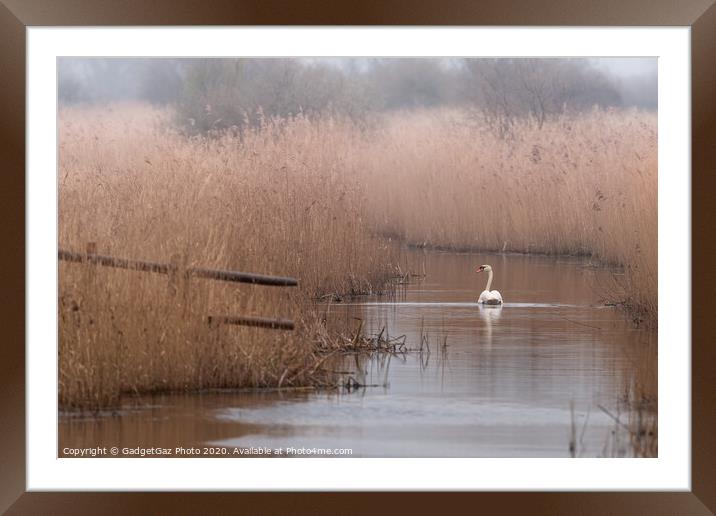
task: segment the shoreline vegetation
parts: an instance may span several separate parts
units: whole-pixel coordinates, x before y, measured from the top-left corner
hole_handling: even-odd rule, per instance
[[[315,299],[386,292],[402,274],[401,245],[457,250],[585,255],[623,271],[599,291],[606,303],[624,306],[636,321],[655,328],[657,315],[657,176],[656,113],[610,109],[555,117],[539,124],[517,119],[506,137],[489,130],[476,115],[446,108],[399,111],[378,115],[368,123],[335,116],[263,118],[252,131],[229,129],[191,136],[174,127],[174,111],[129,102],[105,107],[62,106],[59,113],[59,242],[62,247],[82,252],[88,242],[96,242],[99,254],[162,262],[178,254],[185,265],[298,277],[299,288],[286,289],[191,279],[179,295],[172,295],[165,276],[60,262],[59,276],[59,409],[97,411],[118,405],[121,395],[196,389],[326,386],[332,381],[320,366],[329,354],[341,351],[342,341],[330,335]],[[295,332],[206,325],[207,315],[238,315],[293,318],[297,323]]]

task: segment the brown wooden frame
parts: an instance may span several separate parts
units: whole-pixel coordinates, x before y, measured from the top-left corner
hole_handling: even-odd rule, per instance
[[[716,184],[716,9],[714,0],[429,0],[399,3],[393,0],[336,1],[316,0],[152,0],[0,0],[0,145],[3,165],[0,174],[0,219],[3,223],[0,280],[4,290],[3,337],[0,355],[0,510],[13,514],[96,514],[297,513],[300,503],[310,507],[311,514],[371,513],[375,511],[440,513],[457,507],[485,513],[574,514],[712,514],[716,509],[716,439],[716,386],[712,369],[716,364],[716,320],[709,295],[716,290],[712,263],[716,249],[716,210],[712,209]],[[25,30],[26,26],[137,25],[265,25],[409,25],[692,26],[692,272],[700,280],[692,295],[692,491],[687,493],[640,492],[528,493],[152,493],[25,493],[25,326]],[[670,345],[689,345],[678,341]]]

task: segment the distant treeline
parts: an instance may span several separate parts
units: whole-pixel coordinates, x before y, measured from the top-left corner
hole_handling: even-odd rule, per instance
[[[585,111],[595,107],[623,107],[656,108],[656,79],[618,80],[595,67],[589,59],[525,58],[330,58],[318,59],[254,58],[173,59],[165,58],[64,58],[59,63],[59,102],[64,103],[99,103],[124,100],[136,100],[175,106],[177,122],[189,132],[200,132],[231,127],[243,128],[259,124],[266,118],[335,113],[361,122],[368,113],[420,107],[461,106],[476,110],[490,126],[502,132],[508,132],[516,120],[529,117],[540,127],[550,117],[563,113]]]

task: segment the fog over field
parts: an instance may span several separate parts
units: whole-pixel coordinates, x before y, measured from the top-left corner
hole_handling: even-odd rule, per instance
[[[61,102],[102,102],[122,100],[140,100],[156,103],[174,103],[180,100],[195,69],[212,61],[216,79],[227,72],[219,70],[243,62],[246,74],[253,75],[255,81],[266,79],[284,84],[284,95],[292,94],[305,103],[311,100],[300,95],[301,82],[309,82],[325,91],[324,101],[334,100],[331,96],[351,99],[356,106],[374,109],[444,105],[462,105],[473,102],[480,91],[490,87],[484,83],[485,74],[497,71],[507,79],[517,77],[513,69],[517,63],[539,68],[545,80],[575,84],[581,83],[590,90],[585,100],[604,106],[657,109],[657,60],[653,58],[520,59],[454,58],[353,58],[237,59],[89,58],[64,58],[59,61],[59,97]]]

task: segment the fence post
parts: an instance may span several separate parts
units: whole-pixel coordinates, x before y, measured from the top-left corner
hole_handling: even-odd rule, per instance
[[[169,274],[169,291],[171,296],[177,298],[175,302],[181,304],[183,313],[186,315],[189,308],[189,274],[186,257],[178,254],[171,255],[171,268]]]
[[[181,258],[179,254],[173,254],[170,259],[170,263],[171,267],[169,273],[169,293],[173,298],[177,295],[179,288],[179,280],[181,264]]]
[[[96,283],[96,271],[95,267],[85,267],[86,271],[85,271],[88,284],[92,288]],[[86,242],[86,252],[87,258],[97,254],[97,242]]]

